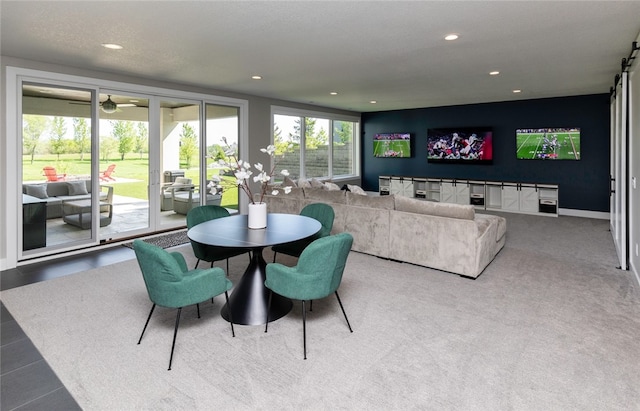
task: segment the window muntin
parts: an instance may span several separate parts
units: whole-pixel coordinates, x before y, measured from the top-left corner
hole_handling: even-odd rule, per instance
[[[292,179],[305,178],[317,178],[326,179],[345,178],[357,176],[358,155],[356,133],[359,128],[359,122],[357,118],[343,119],[324,113],[297,112],[290,109],[280,108],[272,110],[273,128],[273,142],[278,153],[284,153],[283,157],[278,160],[278,169],[287,169]]]

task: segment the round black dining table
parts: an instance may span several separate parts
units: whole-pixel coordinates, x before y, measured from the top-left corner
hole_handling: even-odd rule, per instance
[[[269,213],[267,217],[267,227],[262,229],[248,229],[247,215],[237,215],[215,219],[201,223],[188,230],[187,234],[189,239],[202,244],[221,247],[245,248],[251,251],[251,261],[242,277],[234,286],[228,302],[221,310],[221,316],[228,321],[232,320],[234,324],[253,325],[265,324],[267,317],[267,308],[269,321],[275,320],[287,314],[292,308],[291,300],[275,293],[273,294],[270,309],[268,303],[269,291],[264,284],[266,277],[266,263],[263,256],[264,248],[275,245],[303,239],[312,236],[321,230],[321,223],[309,217],[292,214]]]

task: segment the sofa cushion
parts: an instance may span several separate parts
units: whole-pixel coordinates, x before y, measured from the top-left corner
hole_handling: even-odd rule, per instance
[[[324,184],[324,188],[328,191],[336,191],[340,190],[340,186],[337,185],[337,184],[330,182],[325,182]]]
[[[392,210],[394,209],[394,195],[382,196],[371,196],[355,194],[350,191],[346,192],[347,204],[352,206],[365,207],[375,208],[379,209]]]
[[[312,200],[316,202],[332,203],[336,203],[345,204],[346,202],[345,191],[340,190],[336,191],[331,191],[320,188],[304,188],[304,196],[306,200]]]
[[[395,209],[399,211],[453,218],[469,220],[473,220],[475,217],[475,208],[471,205],[464,205],[447,203],[443,203],[427,201],[401,196],[395,196]]]
[[[292,188],[298,187],[295,181],[290,178],[289,176],[285,176],[282,184],[283,186],[287,186],[294,187]]]
[[[73,181],[67,182],[68,191],[68,195],[71,196],[83,195],[87,195],[88,193],[85,181],[83,180],[79,180],[77,181]]]
[[[348,184],[347,187],[349,191],[355,194],[362,195],[366,196],[367,194],[361,187],[356,185],[352,185]]]
[[[32,185],[27,185],[25,186],[26,190],[26,194],[40,199],[45,199],[49,197],[47,194],[47,185],[45,184],[34,184]]]
[[[318,179],[316,178],[312,178],[310,181],[311,187],[313,188],[317,188],[324,189],[324,183]]]
[[[297,182],[297,186],[301,188],[311,188],[311,184],[308,179],[300,178]]]

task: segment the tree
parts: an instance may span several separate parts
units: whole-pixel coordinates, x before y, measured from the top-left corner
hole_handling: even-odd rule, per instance
[[[133,123],[129,121],[112,121],[112,136],[117,140],[118,144],[118,151],[120,154],[122,160],[124,160],[125,154],[131,152],[134,144],[135,134]]]
[[[73,119],[74,135],[74,139],[77,151],[79,152],[81,161],[84,160],[84,153],[90,151],[90,132],[88,124],[85,118],[77,117]]]
[[[100,153],[100,157],[104,162],[108,161],[111,154],[116,151],[118,146],[118,142],[115,138],[111,137],[100,137],[100,145],[99,149]]]
[[[31,164],[33,164],[35,154],[40,142],[40,138],[44,133],[48,127],[49,123],[49,119],[45,116],[33,115],[23,115],[23,152],[30,155]]]
[[[59,161],[61,153],[62,155],[65,151],[65,137],[67,130],[64,117],[54,116],[51,125],[51,131],[50,150],[52,154],[56,154]]]
[[[180,136],[180,158],[185,161],[186,167],[188,169],[190,169],[193,158],[199,151],[198,146],[198,139],[194,129],[187,123],[182,123],[182,132]]]
[[[348,121],[334,121],[334,137],[333,141],[337,141],[343,144],[350,144],[353,139],[353,123]]]
[[[225,160],[226,158],[225,152],[223,147],[221,145],[217,144],[213,144],[207,147],[207,157],[213,162],[217,162],[220,160]]]
[[[148,131],[146,123],[142,122],[137,122],[137,133],[135,138],[134,147],[135,152],[139,153],[140,159],[143,157],[143,153],[147,151],[148,139]]]

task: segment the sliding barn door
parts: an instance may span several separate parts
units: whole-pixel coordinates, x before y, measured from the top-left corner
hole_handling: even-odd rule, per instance
[[[611,110],[611,177],[610,218],[610,225],[621,269],[628,269],[628,249],[629,251],[627,212],[628,203],[627,194],[628,170],[628,152],[627,115],[628,106],[627,102],[628,94],[628,73],[622,73],[621,79],[612,97]]]

